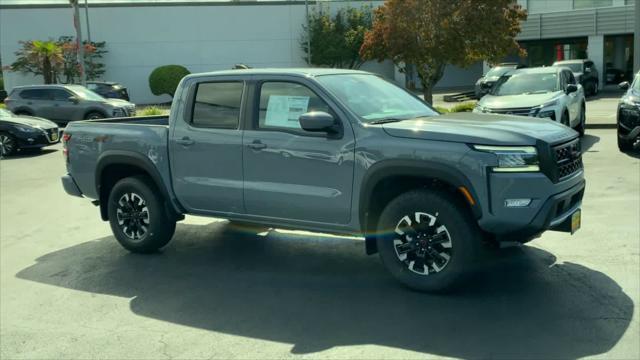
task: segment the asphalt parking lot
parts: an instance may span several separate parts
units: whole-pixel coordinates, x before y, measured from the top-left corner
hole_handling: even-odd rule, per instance
[[[640,156],[619,153],[613,129],[589,129],[583,143],[587,188],[583,206],[583,228],[574,235],[550,232],[526,246],[510,247],[486,254],[486,267],[454,294],[439,297],[405,290],[386,273],[377,257],[366,257],[362,240],[303,233],[274,231],[258,235],[231,228],[226,221],[189,217],[179,224],[173,241],[161,253],[147,256],[129,254],[116,243],[107,224],[99,220],[98,210],[86,200],[65,195],[58,178],[65,172],[60,147],[0,161],[0,355],[1,359],[119,358],[278,358],[301,357],[324,358],[508,358],[551,359],[589,357],[616,359],[640,359],[639,293],[640,287]]]

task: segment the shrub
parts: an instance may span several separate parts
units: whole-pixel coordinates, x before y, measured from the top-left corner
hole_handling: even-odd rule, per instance
[[[445,114],[443,113],[447,113],[451,111],[447,108],[440,106],[435,106],[435,109],[439,112]]]
[[[475,105],[475,102],[466,102],[468,103],[464,103],[453,106],[450,110],[450,112],[470,112],[474,109]]]
[[[173,97],[179,83],[184,76],[191,74],[185,67],[178,65],[168,65],[155,68],[149,77],[149,85],[152,93],[157,96],[167,94]]]
[[[167,109],[162,108],[157,106],[151,106],[141,109],[138,113],[137,111],[137,115],[142,116],[144,116],[165,115],[167,113]]]
[[[0,103],[0,110],[2,108],[6,108],[6,105],[4,103]]]

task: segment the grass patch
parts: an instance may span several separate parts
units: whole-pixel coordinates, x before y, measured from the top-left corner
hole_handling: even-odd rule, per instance
[[[169,109],[157,106],[150,106],[142,108],[137,112],[138,117],[139,116],[151,116],[162,115],[166,115],[169,113]]]
[[[6,105],[4,103],[0,103],[0,108],[6,108]]]
[[[444,114],[448,113],[465,112],[471,112],[474,108],[476,104],[476,102],[467,102],[465,103],[461,103],[449,108],[438,106],[434,108],[439,112]]]

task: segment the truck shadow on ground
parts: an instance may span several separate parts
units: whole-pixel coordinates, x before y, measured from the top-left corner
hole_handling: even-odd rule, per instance
[[[602,273],[574,263],[558,263],[552,254],[534,247],[525,246],[489,251],[484,257],[486,265],[453,294],[436,296],[406,290],[388,275],[377,258],[365,256],[361,240],[272,232],[265,237],[234,230],[224,221],[203,226],[180,224],[173,241],[162,253],[146,256],[130,254],[121,249],[112,236],[57,251],[38,258],[35,264],[19,272],[18,278],[76,290],[131,298],[130,307],[135,314],[174,323],[218,332],[293,344],[292,353],[311,353],[337,346],[372,344],[452,357],[469,358],[574,358],[605,353],[617,343],[629,325],[633,314],[633,302],[613,280]]]
[[[584,153],[591,151],[592,152],[597,152],[597,150],[590,150],[593,146],[599,142],[600,142],[600,137],[594,135],[586,134],[580,139],[581,145],[581,152]]]

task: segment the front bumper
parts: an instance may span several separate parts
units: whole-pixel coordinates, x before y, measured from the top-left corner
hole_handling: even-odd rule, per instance
[[[30,148],[41,148],[47,146],[54,145],[60,142],[59,130],[56,128],[52,129],[48,129],[36,132],[23,132],[15,133],[14,135],[18,143],[19,148],[23,149]]]
[[[81,191],[75,182],[75,181],[71,175],[68,174],[61,177],[62,184],[65,191],[70,195],[79,197],[83,197],[83,195]]]
[[[540,173],[520,174],[490,174],[489,179],[490,201],[488,213],[479,220],[479,224],[482,229],[496,236],[498,240],[507,241],[525,241],[547,230],[564,231],[571,231],[567,225],[573,213],[580,209],[585,187],[585,182],[582,169],[569,178],[555,184],[546,176]],[[531,203],[527,206],[519,207],[507,207],[506,199],[531,199]]]

